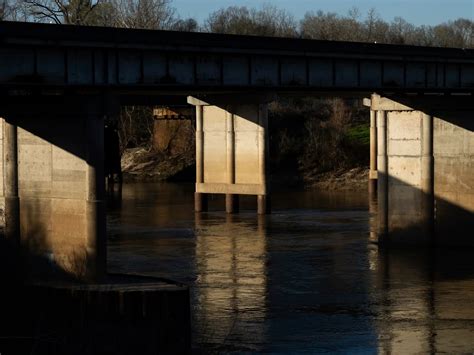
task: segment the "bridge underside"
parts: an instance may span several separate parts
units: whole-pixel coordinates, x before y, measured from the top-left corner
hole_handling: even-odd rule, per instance
[[[1,192],[5,205],[5,229],[7,238],[14,244],[20,244],[31,272],[48,273],[58,269],[70,276],[95,280],[105,274],[106,242],[104,192],[104,118],[117,113],[117,102],[112,96],[87,96],[51,97],[41,103],[37,100],[5,103],[2,108],[2,148],[4,157],[1,167],[3,179]],[[372,237],[376,242],[395,245],[412,244],[446,246],[474,246],[474,240],[470,232],[474,226],[474,107],[471,97],[382,97],[375,94],[365,103],[370,106],[373,123],[371,179],[378,182],[378,229]],[[196,108],[196,158],[197,164],[196,211],[205,211],[205,194],[226,194],[226,212],[237,212],[239,195],[257,195],[259,213],[267,213],[269,192],[266,165],[268,161],[267,103],[274,99],[274,95],[258,95],[236,96],[208,96],[206,101],[190,96],[187,101]]]
[[[235,212],[237,204],[235,196],[246,193],[258,196],[260,214],[268,211],[268,177],[265,170],[268,159],[267,104],[274,94],[307,95],[364,95],[377,91],[367,103],[371,110],[371,180],[378,184],[378,230],[374,239],[384,243],[403,244],[474,245],[469,233],[474,222],[474,165],[474,106],[472,99],[474,84],[474,51],[467,49],[417,47],[204,34],[0,22],[0,117],[4,118],[0,145],[3,152],[1,193],[5,203],[5,231],[7,243],[16,250],[20,247],[28,257],[29,270],[60,270],[71,276],[96,280],[105,274],[106,245],[104,190],[104,117],[117,114],[117,104],[158,104],[161,95],[167,95],[168,105],[192,95],[188,101],[196,107],[196,155],[197,165],[196,210],[204,210],[206,193],[227,194],[227,212]]]

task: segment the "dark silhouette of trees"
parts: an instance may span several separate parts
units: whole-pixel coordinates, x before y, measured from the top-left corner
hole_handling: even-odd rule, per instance
[[[306,13],[300,24],[300,35],[304,38],[327,40],[352,41],[398,44],[431,46],[472,48],[474,44],[474,24],[472,20],[462,18],[435,26],[428,26],[424,25],[418,26],[409,23],[401,17],[396,17],[390,22],[383,21],[375,10],[370,9],[363,20],[359,16],[355,16],[353,11],[346,16],[342,16],[335,13],[313,12]]]
[[[272,36],[287,37],[293,37],[298,36],[297,23],[291,14],[274,6],[268,5],[264,5],[261,9],[233,6],[223,9],[218,10],[210,14],[208,18],[204,23],[203,30],[207,32],[248,35]]]

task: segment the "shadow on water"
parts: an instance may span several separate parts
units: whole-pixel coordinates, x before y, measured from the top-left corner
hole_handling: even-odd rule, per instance
[[[109,214],[109,226],[112,233],[109,243],[109,268],[118,272],[128,267],[136,272],[173,278],[191,284],[194,347],[197,352],[259,352],[284,353],[307,352],[471,352],[474,348],[474,307],[474,266],[470,260],[472,250],[435,249],[393,250],[380,249],[372,243],[370,235],[373,207],[370,214],[366,193],[339,193],[304,191],[290,191],[273,194],[273,215],[258,218],[255,214],[253,199],[243,199],[242,214],[229,216],[222,212],[224,202],[217,198],[211,201],[211,212],[195,215],[192,210],[193,185],[150,184],[124,186],[122,208]]]
[[[2,283],[0,294],[0,354],[46,354],[50,355],[75,354],[131,354],[188,353],[190,349],[190,328],[189,290],[187,286],[161,278],[129,274],[127,270],[120,274],[108,274],[107,278],[98,283],[85,283],[57,264],[46,254],[32,250],[48,250],[48,244],[40,224],[29,223],[29,235],[36,236],[27,240],[28,244],[20,246],[6,239],[2,232],[0,236],[0,279]],[[30,213],[36,214],[30,207],[23,212],[24,218],[28,219]]]

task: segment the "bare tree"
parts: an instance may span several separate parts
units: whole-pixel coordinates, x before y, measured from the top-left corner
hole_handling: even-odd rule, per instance
[[[187,18],[189,19],[179,19],[175,20],[170,29],[171,29],[175,31],[190,32],[194,32],[198,30],[199,26],[196,20],[192,18]]]
[[[2,0],[0,3],[0,21],[27,21],[27,16],[22,2],[15,0]]]
[[[269,36],[293,37],[298,35],[296,22],[292,15],[285,11],[270,5],[264,5],[261,9],[233,6],[218,10],[210,14],[204,25],[204,30],[208,32],[234,34]]]
[[[175,9],[170,6],[171,0],[113,0],[113,3],[116,10],[116,26],[127,28],[152,29],[171,29],[176,22],[175,15]]]
[[[95,12],[104,2],[104,0],[23,0],[26,10],[30,16],[32,16],[34,21],[47,22],[61,24],[86,25],[91,24]]]
[[[362,25],[360,21],[358,21],[359,13],[357,9],[353,8],[347,17],[337,15],[336,13],[324,13],[322,10],[315,13],[311,12],[306,13],[303,19],[300,23],[300,27],[301,35],[306,38],[325,40],[331,40],[360,41],[364,40]]]

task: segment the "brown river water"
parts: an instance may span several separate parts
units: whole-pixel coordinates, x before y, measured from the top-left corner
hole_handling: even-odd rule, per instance
[[[241,213],[229,216],[223,212],[224,198],[215,195],[210,201],[210,212],[198,215],[193,212],[193,184],[124,184],[121,202],[109,200],[108,225],[108,267],[110,272],[129,272],[162,277],[186,283],[191,290],[193,349],[195,353],[413,353],[472,353],[474,349],[474,250],[430,250],[424,249],[382,250],[370,241],[371,217],[367,192],[275,191],[272,196],[272,215],[261,217],[256,216],[254,198],[244,198],[241,202]]]

